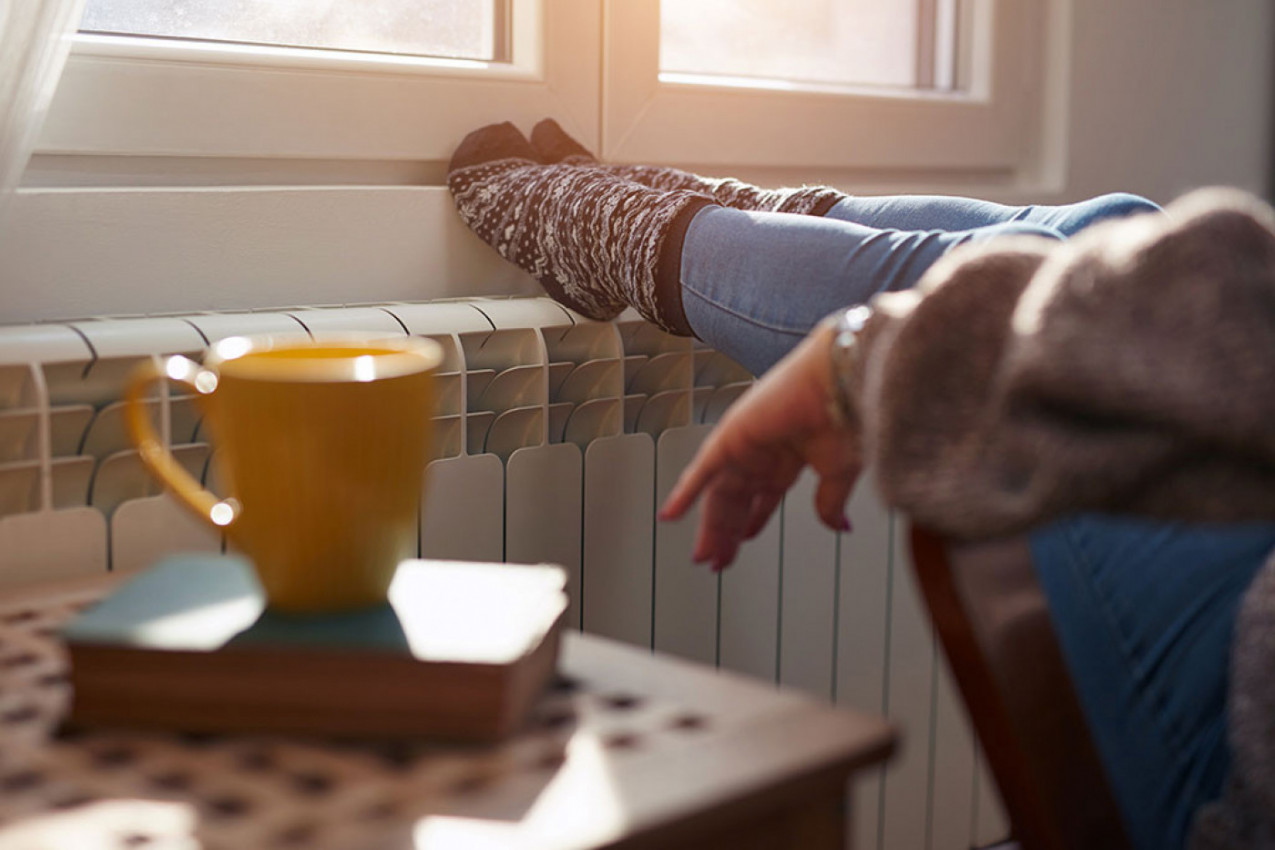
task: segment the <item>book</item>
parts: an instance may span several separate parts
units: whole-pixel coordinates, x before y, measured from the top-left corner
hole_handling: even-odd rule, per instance
[[[385,605],[346,613],[298,616],[269,610],[249,562],[234,556],[191,554],[169,558],[131,580],[66,625],[62,633],[69,653],[72,697],[68,722],[71,726],[119,725],[203,732],[277,732],[360,738],[417,737],[471,741],[496,740],[514,731],[555,669],[566,601],[564,570],[553,565],[520,565],[412,560],[399,565]]]

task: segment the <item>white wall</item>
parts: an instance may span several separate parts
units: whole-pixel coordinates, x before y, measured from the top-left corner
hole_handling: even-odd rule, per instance
[[[1268,0],[1074,0],[1066,195],[1073,197],[1120,189],[1137,192],[1163,202],[1194,186],[1229,183],[1265,195],[1271,158],[1272,48],[1275,43],[1275,5]]]
[[[1032,89],[1031,96],[1042,108],[1044,129],[1024,132],[1025,149],[1039,136],[1042,142],[1027,173],[962,175],[934,171],[922,174],[857,172],[852,174],[738,169],[738,175],[767,185],[805,180],[833,183],[856,193],[930,192],[971,195],[1009,203],[1046,203],[1073,200],[1113,191],[1137,192],[1163,204],[1191,188],[1225,183],[1268,197],[1275,90],[1275,4],[1269,0],[1001,0],[1005,2],[1040,2],[1048,8],[1049,70],[1045,84]]]

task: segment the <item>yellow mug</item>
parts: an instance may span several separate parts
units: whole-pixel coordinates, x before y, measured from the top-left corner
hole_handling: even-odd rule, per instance
[[[202,367],[180,355],[142,364],[132,377],[126,395],[129,432],[147,468],[202,520],[225,532],[229,541],[251,558],[269,604],[280,611],[311,612],[346,610],[383,603],[398,563],[415,555],[424,470],[431,453],[434,373],[442,358],[440,346],[426,339],[289,341],[237,337],[223,340],[211,348]],[[218,448],[215,458],[229,497],[221,499],[201,487],[160,443],[143,400],[151,385],[166,378],[188,386],[200,400],[206,424]]]

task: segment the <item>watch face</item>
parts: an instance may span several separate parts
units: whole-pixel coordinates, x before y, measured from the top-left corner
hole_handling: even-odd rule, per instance
[[[872,314],[871,309],[865,305],[858,305],[847,309],[838,317],[834,330],[833,344],[837,350],[837,355],[843,362],[851,359],[856,336],[863,328]]]
[[[859,353],[855,338],[872,314],[872,310],[862,304],[845,310],[835,316],[829,353],[831,362],[831,382],[828,404],[830,418],[838,427],[847,428],[852,426],[856,419],[850,386],[854,382],[855,362]]]
[[[841,324],[844,329],[854,333],[860,332],[872,314],[871,308],[865,305],[857,305],[846,310],[843,315],[841,320]]]

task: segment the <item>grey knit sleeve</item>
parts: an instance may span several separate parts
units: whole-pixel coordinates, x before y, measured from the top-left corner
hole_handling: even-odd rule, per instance
[[[1186,197],[1160,214],[1096,226],[1067,244],[1026,238],[996,240],[955,252],[933,267],[915,291],[879,296],[851,384],[857,392],[865,452],[887,501],[928,525],[960,536],[986,536],[1019,530],[1066,513],[1091,510],[1209,521],[1275,518],[1275,239],[1270,211],[1254,199],[1234,192],[1210,190]]]

